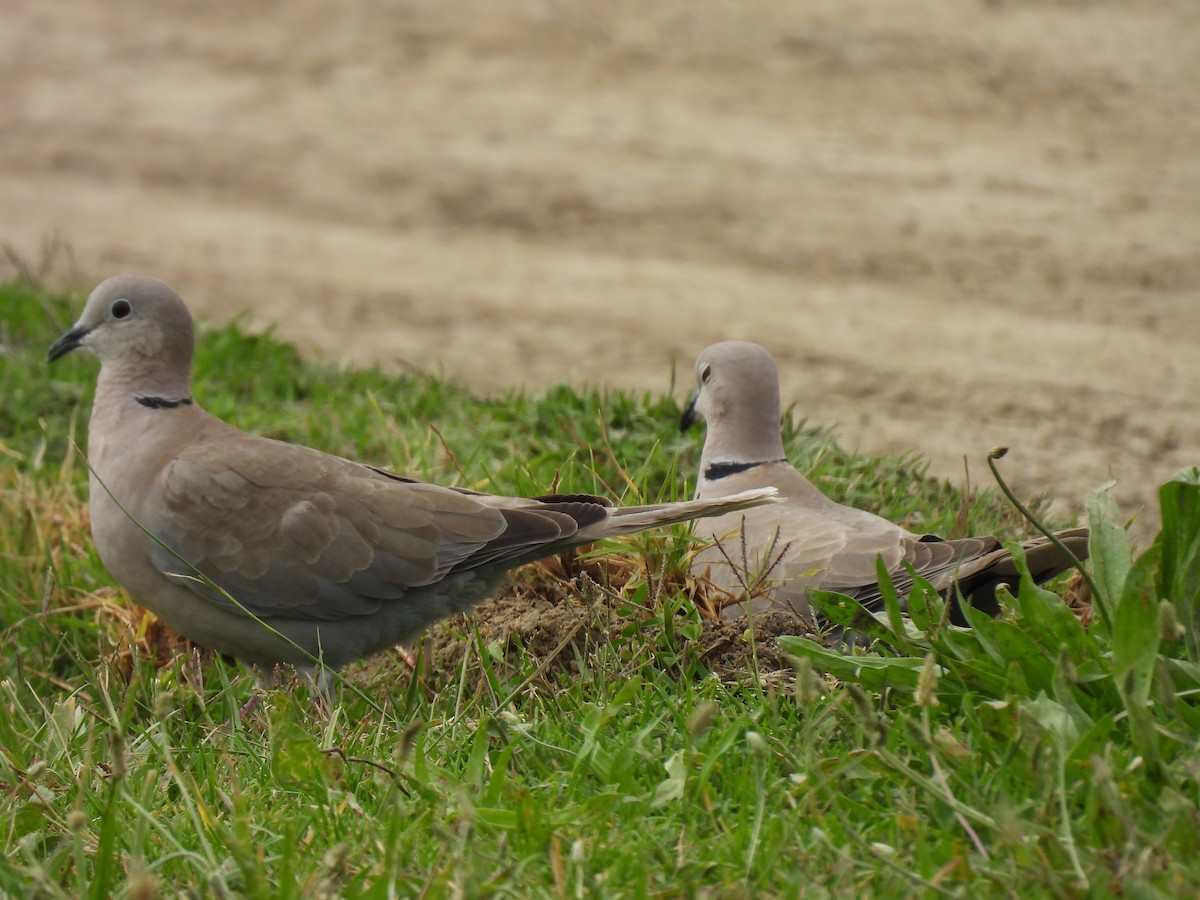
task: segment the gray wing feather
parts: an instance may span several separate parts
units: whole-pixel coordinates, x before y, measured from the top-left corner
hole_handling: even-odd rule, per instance
[[[164,468],[156,498],[161,507],[150,509],[147,525],[165,546],[155,543],[150,550],[154,565],[212,604],[233,607],[223,590],[254,614],[328,621],[374,613],[386,602],[398,602],[409,589],[435,583],[451,573],[485,568],[504,569],[551,552],[554,545],[569,546],[580,528],[608,517],[608,501],[581,495],[533,499],[500,498],[423,483],[301,447],[240,434],[225,442],[218,456],[210,445],[199,452],[186,450]]]
[[[204,599],[228,607],[229,601],[195,575],[196,569],[258,616],[278,615],[325,620],[374,613],[383,602],[400,598],[407,589],[434,583],[506,531],[505,516],[472,494],[386,477],[364,466],[296,446],[262,439],[236,442],[215,459],[210,445],[203,454],[183,452],[164,469],[161,478],[161,508],[146,524],[166,546],[153,545],[150,558],[163,573],[182,576],[181,581]]]

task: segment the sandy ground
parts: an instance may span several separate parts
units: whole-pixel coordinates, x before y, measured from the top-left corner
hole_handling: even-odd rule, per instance
[[[312,353],[389,366],[438,367],[480,389],[567,379],[669,390],[673,363],[687,381],[696,352],[718,338],[756,339],[777,354],[787,399],[812,421],[841,422],[844,443],[873,453],[915,447],[931,459],[933,472],[960,482],[966,455],[976,484],[987,480],[983,457],[997,443],[1013,448],[1005,468],[1020,492],[1057,494],[1068,511],[1111,475],[1124,508],[1153,507],[1156,484],[1200,458],[1200,355],[1200,5],[1193,0],[1102,3],[1082,0],[844,0],[732,3],[493,0],[213,3],[8,0],[0,20],[0,240],[32,267],[59,241],[48,280],[88,288],[107,275],[132,270],[168,279],[200,314],[221,320],[246,308]]]

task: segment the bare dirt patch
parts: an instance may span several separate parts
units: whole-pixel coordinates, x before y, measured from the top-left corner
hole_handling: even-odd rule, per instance
[[[430,691],[465,682],[469,690],[477,690],[485,676],[480,654],[487,654],[486,667],[508,682],[523,674],[525,684],[540,688],[580,672],[584,666],[603,666],[616,677],[636,677],[644,666],[672,669],[685,678],[708,672],[735,682],[792,672],[792,665],[775,640],[781,635],[807,635],[812,630],[793,613],[771,612],[755,617],[754,623],[720,621],[710,614],[702,615],[698,634],[684,634],[680,623],[667,634],[662,612],[652,604],[640,606],[624,595],[632,570],[626,557],[602,557],[569,575],[555,562],[525,568],[507,588],[472,612],[438,623],[423,637],[419,651],[412,654],[419,676]],[[366,677],[396,670],[397,664],[385,656],[363,664]],[[651,593],[664,588],[695,592],[696,585],[677,583],[651,586]]]
[[[845,443],[873,453],[915,447],[930,457],[934,474],[960,480],[965,455],[979,484],[984,454],[996,443],[1013,447],[1005,464],[1020,492],[1057,494],[1068,512],[1111,474],[1125,508],[1151,507],[1138,533],[1151,534],[1155,486],[1197,458],[1200,319],[1200,6],[1187,0],[1110,3],[932,0],[714,4],[609,2],[275,2],[240,4],[10,0],[0,21],[0,202],[3,242],[31,263],[54,235],[71,247],[74,267],[55,266],[50,279],[89,287],[102,277],[131,269],[172,281],[200,314],[222,320],[245,308],[309,352],[364,362],[439,368],[481,389],[575,380],[670,390],[673,362],[685,374],[699,349],[718,338],[751,338],[769,345],[784,369],[785,395],[810,420],[842,422]]]

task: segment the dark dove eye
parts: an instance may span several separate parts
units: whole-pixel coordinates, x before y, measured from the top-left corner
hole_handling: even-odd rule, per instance
[[[700,371],[700,379],[701,383],[707,383],[710,379],[712,373],[711,366],[706,364]]]
[[[118,299],[112,304],[111,313],[114,318],[122,319],[128,316],[132,311],[131,303],[124,299]]]

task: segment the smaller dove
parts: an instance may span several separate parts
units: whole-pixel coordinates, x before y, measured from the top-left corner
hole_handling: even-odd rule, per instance
[[[701,415],[708,425],[701,457],[696,498],[712,500],[770,486],[779,491],[780,503],[707,519],[696,527],[698,535],[711,543],[694,555],[690,571],[726,595],[722,615],[731,617],[783,606],[813,621],[807,591],[812,588],[845,593],[873,611],[882,607],[882,597],[877,578],[877,560],[881,558],[899,594],[904,597],[913,585],[906,564],[950,600],[954,622],[966,624],[955,598],[958,591],[974,606],[995,615],[999,608],[994,594],[1001,583],[1015,587],[1019,578],[1010,552],[993,536],[949,540],[928,534],[913,533],[877,515],[830,500],[787,460],[782,443],[780,389],[776,365],[768,351],[755,343],[731,341],[714,344],[702,352],[696,364],[697,388],[681,418],[684,431]],[[1047,539],[1034,539],[1024,545],[1031,574],[1040,584],[1075,564]],[[1081,560],[1087,556],[1087,529],[1075,527],[1055,535]]]

